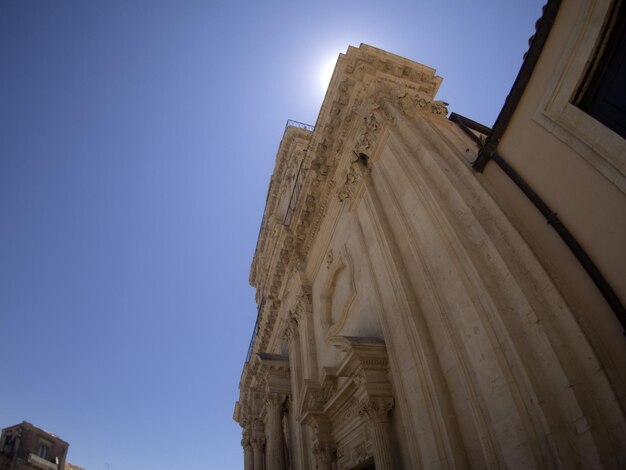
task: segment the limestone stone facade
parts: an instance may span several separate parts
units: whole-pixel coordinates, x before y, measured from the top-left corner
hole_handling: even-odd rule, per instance
[[[240,382],[240,397],[233,416],[242,427],[245,470],[395,468],[623,468],[626,464],[626,422],[624,410],[625,340],[618,316],[580,265],[547,224],[537,227],[537,210],[493,160],[508,158],[521,160],[535,143],[528,135],[537,131],[531,106],[545,106],[544,96],[537,92],[536,104],[520,101],[498,143],[490,139],[488,130],[468,120],[449,120],[447,104],[434,98],[442,81],[435,70],[363,44],[340,56],[315,127],[288,125],[279,148],[250,277],[259,305],[257,324]],[[597,212],[590,216],[602,228],[610,229],[614,260],[595,255],[606,249],[590,250],[607,276],[619,301],[626,300],[626,276],[614,278],[626,265],[607,267],[624,260],[626,233],[626,199],[619,179],[606,177],[594,186],[612,194],[612,223]],[[555,32],[542,47],[558,55],[556,40],[573,41],[567,22],[582,18],[599,2],[564,2],[557,10]],[[555,159],[574,166],[581,158],[579,148],[563,148]],[[533,76],[554,65],[550,60],[537,63],[526,87],[532,92]],[[535,167],[525,176],[541,189],[543,167]],[[479,172],[474,164],[486,147],[491,153]],[[590,166],[586,170],[595,179],[597,172]]]

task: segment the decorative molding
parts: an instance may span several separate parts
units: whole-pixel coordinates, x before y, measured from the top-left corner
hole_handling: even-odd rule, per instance
[[[295,316],[299,323],[304,321],[306,317],[310,316],[312,313],[312,301],[310,288],[305,291],[301,292],[298,296],[296,300],[295,312]]]
[[[338,422],[347,422],[356,416],[360,416],[359,411],[362,405],[357,401],[351,401],[349,405],[340,413],[338,418]]]
[[[299,317],[298,313],[294,310],[289,312],[288,317],[285,323],[285,326],[283,330],[283,339],[287,345],[291,344],[291,342],[299,337],[298,329],[299,323]]]
[[[259,373],[257,377],[258,386],[264,391],[263,401],[267,409],[272,404],[267,400],[276,400],[280,399],[282,404],[291,392],[289,361],[287,356],[267,353],[257,353],[257,360],[260,364]]]
[[[361,157],[357,156],[351,163],[343,185],[338,191],[337,195],[340,202],[342,202],[353,197],[356,193],[364,176],[368,175],[371,170],[367,168]]]
[[[368,113],[364,118],[364,123],[359,135],[355,140],[355,144],[352,151],[354,155],[358,157],[362,155],[370,157],[372,152],[385,124],[389,123],[393,123],[393,118],[381,105],[375,102],[371,102]]]

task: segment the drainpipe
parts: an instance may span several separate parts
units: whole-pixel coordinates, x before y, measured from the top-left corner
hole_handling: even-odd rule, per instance
[[[615,314],[626,333],[626,309],[604,276],[574,236],[560,220],[557,215],[510,164],[497,152],[498,145],[523,94],[541,54],[557,15],[561,0],[549,0],[544,9],[544,14],[536,24],[536,34],[529,40],[530,46],[518,75],[492,130],[489,134],[476,159],[472,165],[476,171],[482,172],[489,161],[495,162],[512,181],[528,198],[546,219],[547,223],[551,225],[588,274]],[[471,134],[475,141],[480,142],[465,125],[462,118],[451,115],[450,119],[457,123],[466,134]]]

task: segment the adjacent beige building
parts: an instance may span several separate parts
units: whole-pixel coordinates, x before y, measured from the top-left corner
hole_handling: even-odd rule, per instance
[[[234,417],[242,426],[245,469],[581,468],[626,468],[626,340],[624,336],[626,291],[626,142],[614,115],[607,121],[594,103],[605,78],[623,65],[623,4],[605,0],[549,1],[518,78],[492,131],[454,113],[448,117],[447,104],[435,99],[441,81],[434,69],[362,44],[340,56],[315,127],[289,122],[279,148],[250,277],[257,293],[258,317],[242,377]],[[602,101],[620,100],[619,90],[602,93]]]

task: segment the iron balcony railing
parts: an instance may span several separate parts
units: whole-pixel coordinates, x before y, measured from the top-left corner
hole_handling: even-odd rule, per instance
[[[257,313],[257,317],[252,335],[250,342],[249,347],[246,358],[246,363],[248,363],[251,357],[253,350],[255,341],[257,336],[264,305],[265,303],[265,298],[262,299],[258,307]]]
[[[304,179],[304,172],[303,166],[304,158],[299,164],[294,184],[285,216],[283,221],[284,225],[290,225]],[[285,129],[285,133],[289,127],[295,127],[307,130],[308,131],[313,132],[314,126],[296,121],[292,120],[288,120]]]
[[[293,120],[287,120],[287,122],[285,128],[285,133],[289,127],[294,127],[306,130],[312,132],[314,131],[314,126],[304,123]]]
[[[304,179],[304,173],[303,164],[304,160],[303,158],[299,165],[297,175],[289,202],[288,208],[283,222],[286,226],[290,224],[297,201]],[[265,298],[263,298],[258,306],[257,317],[246,357],[246,363],[248,363],[252,355],[255,341],[257,336],[265,302]],[[285,133],[289,127],[293,127],[306,130],[310,132],[314,132],[314,126],[293,120],[286,120]],[[263,221],[259,230],[259,234],[257,240],[257,250],[263,228]],[[266,198],[266,204],[269,194],[269,188]]]
[[[291,223],[301,189],[303,184],[305,171],[303,167],[304,157],[300,163],[298,169],[296,177],[290,198],[287,210],[283,221],[284,225],[290,225]]]
[[[293,120],[287,120],[284,133],[289,127],[293,127],[306,130],[312,132],[314,131],[314,126],[308,124]],[[261,238],[261,234],[263,230],[264,220],[263,220],[259,228],[259,232],[256,245],[255,252],[258,250],[259,244]],[[266,195],[266,205],[269,198],[270,191],[271,187],[271,182]],[[298,178],[302,177],[300,167],[298,173]],[[290,207],[291,207],[293,196],[293,190],[292,193],[292,197],[290,200]],[[302,161],[299,166],[302,167]],[[289,225],[286,222],[282,222],[287,225]],[[300,183],[301,186],[301,180]]]

